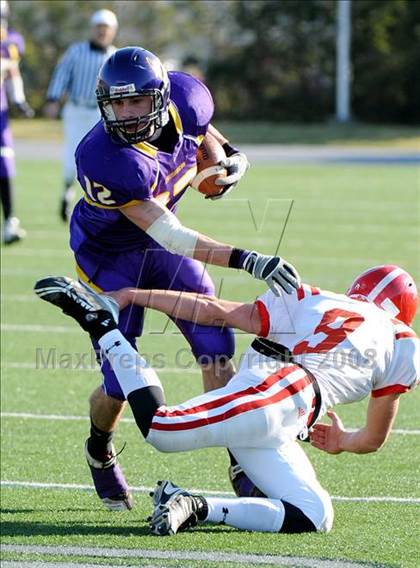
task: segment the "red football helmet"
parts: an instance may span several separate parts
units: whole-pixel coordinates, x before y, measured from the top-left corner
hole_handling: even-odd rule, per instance
[[[411,325],[416,313],[418,302],[418,294],[415,282],[411,276],[400,267],[393,265],[380,265],[367,270],[357,277],[346,293],[347,296],[363,299],[373,302],[383,309],[389,312],[396,318],[402,321],[407,325]]]

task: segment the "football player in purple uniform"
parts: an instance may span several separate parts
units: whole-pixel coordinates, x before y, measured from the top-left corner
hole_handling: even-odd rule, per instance
[[[20,226],[19,219],[13,216],[13,192],[12,181],[15,174],[15,166],[13,140],[8,120],[8,96],[19,109],[25,117],[30,118],[35,114],[26,101],[22,79],[19,69],[19,60],[24,51],[24,41],[22,36],[14,30],[8,27],[8,21],[9,9],[6,0],[1,0],[0,5],[0,40],[1,59],[0,72],[0,144],[1,148],[0,159],[0,187],[4,221],[3,230],[3,244],[10,244],[20,240],[27,234]]]
[[[299,277],[293,267],[280,258],[262,255],[217,242],[182,225],[175,215],[176,207],[195,175],[197,150],[208,129],[223,145],[227,157],[223,163],[228,175],[220,180],[224,195],[239,181],[248,168],[246,156],[233,147],[210,123],[214,108],[210,92],[200,80],[182,72],[167,72],[158,58],[150,52],[138,47],[127,47],[116,51],[104,64],[99,73],[96,95],[102,119],[81,141],[76,151],[77,176],[85,194],[75,207],[70,224],[71,246],[75,254],[79,279],[98,291],[108,291],[126,287],[158,288],[188,291],[209,295],[214,294],[214,285],[200,261],[221,266],[245,269],[256,278],[265,280],[272,289],[279,287],[290,293],[298,285]],[[126,404],[125,398],[109,362],[102,361],[103,384],[90,397],[91,432],[84,448],[98,496],[109,509],[131,509],[132,497],[117,460],[112,440],[113,433]],[[234,350],[233,333],[226,327],[205,327],[175,318],[175,322],[187,340],[202,369],[204,389],[209,390],[225,384],[233,374],[231,360]],[[132,346],[142,331],[143,308],[133,306],[120,313],[119,328]],[[216,369],[216,362],[221,359],[225,362]]]

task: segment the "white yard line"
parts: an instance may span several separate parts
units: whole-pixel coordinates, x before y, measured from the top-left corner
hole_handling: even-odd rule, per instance
[[[136,549],[65,546],[18,545],[14,544],[3,544],[2,553],[36,554],[48,556],[55,556],[60,555],[72,557],[112,558],[141,558],[159,560],[176,561],[213,562],[217,563],[230,562],[240,566],[251,564],[303,567],[313,568],[315,566],[319,568],[367,568],[370,564],[364,562],[360,564],[356,562],[337,559],[325,559],[309,557],[301,557],[253,554],[232,553],[209,551],[155,550],[134,548]],[[80,562],[73,564],[63,564],[57,563],[53,564],[36,562],[27,565],[31,568],[38,568],[38,566],[62,568],[74,567],[79,568],[90,568],[90,566]],[[14,566],[25,568],[27,564],[21,563]],[[94,566],[105,566],[102,564]]]
[[[1,487],[14,487],[38,489],[54,489],[71,490],[94,491],[93,486],[85,484],[71,484],[29,481],[7,480],[1,480]],[[332,496],[331,498],[336,501],[355,502],[386,502],[393,503],[420,504],[420,498],[412,497],[374,496],[359,497],[357,496]],[[233,496],[233,493],[202,489],[200,488],[191,488],[190,492],[210,496],[219,496],[224,497],[229,496]],[[144,493],[149,493],[155,488],[143,486],[135,486],[130,488],[133,492]]]
[[[89,417],[81,415],[65,415],[32,413],[16,412],[1,412],[1,418],[36,419],[37,420],[76,421],[87,421]],[[393,429],[391,434],[404,435],[420,435],[420,430],[416,429]],[[173,372],[185,372],[182,370],[169,368],[165,368],[160,371],[175,373]],[[130,418],[123,418],[119,421],[127,423],[135,423],[135,420]],[[355,429],[349,428],[350,431]]]
[[[27,481],[5,480],[1,480],[1,487],[14,487],[38,489],[50,489],[69,490],[90,491],[94,491],[93,485],[85,484],[75,484],[55,483],[43,482]],[[218,496],[220,497],[233,496],[233,493],[220,491],[196,489],[191,489],[191,491],[210,496]],[[138,486],[131,486],[130,489],[134,492],[148,494],[155,489],[154,487]]]
[[[75,562],[60,562],[38,561],[13,561],[3,560],[1,564],[1,568],[116,568],[115,564],[95,564]],[[121,565],[121,568],[162,568],[162,565],[152,564],[145,565]]]

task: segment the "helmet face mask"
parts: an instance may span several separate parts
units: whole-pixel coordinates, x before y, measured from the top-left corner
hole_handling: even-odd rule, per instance
[[[118,50],[105,62],[99,73],[96,93],[98,105],[100,109],[105,128],[109,134],[118,136],[123,142],[134,144],[148,140],[169,121],[168,109],[169,105],[169,79],[166,71],[158,58],[151,53],[141,48],[131,47]],[[112,103],[115,100],[145,96],[151,97],[151,111],[144,115],[126,119],[117,119]]]
[[[370,269],[364,272],[356,278],[346,293],[346,295],[354,299],[369,301],[374,303],[379,307],[390,313],[397,319],[410,326],[414,319],[416,313],[418,302],[418,295],[416,286],[414,280],[407,272],[395,265],[382,265]]]
[[[142,91],[141,93],[135,92],[132,96],[120,95],[109,97],[105,95],[104,100],[100,100],[100,95],[97,96],[100,109],[108,132],[112,134],[116,134],[125,142],[133,144],[147,140],[151,138],[157,130],[163,126],[165,121],[162,113],[163,103],[162,94],[158,91]],[[134,98],[139,96],[151,96],[151,101],[152,109],[150,113],[132,118],[126,119],[117,119],[112,102],[119,99]]]

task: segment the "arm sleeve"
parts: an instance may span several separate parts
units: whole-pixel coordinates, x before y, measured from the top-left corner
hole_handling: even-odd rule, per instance
[[[261,337],[268,337],[274,341],[279,341],[280,334],[289,333],[293,328],[293,323],[292,318],[297,306],[297,298],[295,292],[290,295],[281,293],[281,296],[276,296],[269,290],[264,294],[258,297],[255,303],[260,315],[261,321],[261,329],[259,335]]]
[[[372,393],[372,397],[376,398],[382,396],[394,393],[404,393],[415,388],[420,380],[420,343],[418,337],[406,337],[395,341],[394,353],[390,365],[381,376],[375,378]]]
[[[72,72],[76,56],[77,45],[73,45],[68,48],[58,63],[54,71],[48,88],[47,95],[47,100],[58,100],[68,91],[72,78]]]

